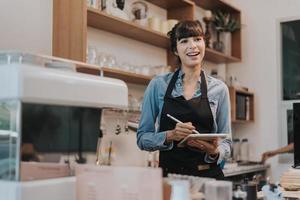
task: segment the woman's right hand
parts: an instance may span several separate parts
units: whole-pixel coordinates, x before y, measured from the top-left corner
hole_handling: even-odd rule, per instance
[[[179,141],[181,140],[190,134],[194,133],[191,131],[195,130],[195,128],[190,121],[186,123],[177,123],[175,128],[172,130],[167,131],[167,135],[166,140],[168,142],[175,141]]]

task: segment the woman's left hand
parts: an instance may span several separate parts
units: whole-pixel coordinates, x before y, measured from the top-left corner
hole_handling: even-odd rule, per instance
[[[192,147],[194,147],[206,152],[210,155],[215,155],[219,153],[219,151],[217,147],[218,147],[218,140],[213,140],[210,142],[208,142],[203,140],[197,139],[199,140],[191,140],[187,142],[188,145]]]

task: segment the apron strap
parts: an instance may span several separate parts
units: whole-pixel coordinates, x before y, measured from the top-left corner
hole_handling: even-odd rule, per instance
[[[207,87],[205,75],[203,70],[201,70],[201,75],[200,73],[201,79],[201,85],[200,83],[201,91],[201,99],[207,99]]]

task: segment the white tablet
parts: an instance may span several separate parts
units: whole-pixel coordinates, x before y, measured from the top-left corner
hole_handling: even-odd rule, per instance
[[[191,134],[186,137],[181,141],[180,142],[177,146],[180,147],[184,147],[186,142],[189,140],[196,139],[198,139],[206,141],[210,141],[218,138],[223,139],[229,136],[229,134],[227,133],[215,133],[211,134],[209,133],[207,134]]]

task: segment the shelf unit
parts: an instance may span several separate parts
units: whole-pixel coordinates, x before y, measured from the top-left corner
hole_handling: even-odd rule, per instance
[[[243,123],[254,122],[254,93],[243,89],[231,87],[229,87],[230,98],[231,108],[231,119],[232,123]],[[237,96],[239,95],[245,97],[249,100],[249,104],[248,107],[246,102],[245,105],[246,117],[248,114],[248,119],[239,119],[237,117],[237,113],[239,110],[237,109],[239,109],[237,105]]]
[[[171,66],[176,66],[176,60],[175,58],[169,49],[169,41],[167,36],[161,33],[139,25],[129,21],[123,20],[92,8],[87,8],[86,0],[63,0],[53,0],[53,56],[61,57],[75,60],[83,62],[86,62],[87,32],[87,28],[88,26],[103,30],[130,38],[156,46],[166,49],[167,53],[167,63]],[[231,12],[236,18],[240,20],[240,11],[221,0],[145,0],[167,10],[167,18],[181,20],[187,19],[192,20],[195,18],[195,5],[199,6],[205,9],[212,9],[210,10],[221,9]],[[205,60],[215,63],[224,63],[239,62],[241,59],[241,34],[239,29],[232,36],[232,56],[228,56],[212,49],[206,49]],[[135,79],[137,75],[133,73],[124,75],[124,72],[115,70],[112,72],[107,72],[108,76],[118,77],[124,80],[129,79],[125,77],[132,75],[132,79]],[[141,81],[143,84],[148,81]]]
[[[82,66],[77,66],[77,71],[79,72],[96,75],[100,75],[102,70],[104,76],[120,79],[128,83],[138,84],[143,85],[148,85],[152,78],[152,76],[147,76],[140,74],[138,74],[121,70],[117,69],[108,68],[106,67],[102,67],[101,69],[91,68],[81,65]]]
[[[137,40],[143,42],[156,46],[163,48],[168,48],[169,44],[169,40],[167,36],[157,31],[151,30],[150,28],[144,27],[132,22],[121,19],[92,8],[87,8],[87,22],[88,26],[99,29],[103,30],[120,35]]]
[[[197,6],[201,7],[201,8],[214,11],[217,10],[221,10],[227,12],[229,12],[240,24],[241,22],[241,11],[223,0],[193,0]],[[240,62],[242,57],[241,50],[241,29],[239,29],[232,33],[231,47],[232,45],[231,56],[227,56],[222,53],[225,58],[225,63],[238,62]],[[217,58],[221,55],[216,55],[216,59]]]

